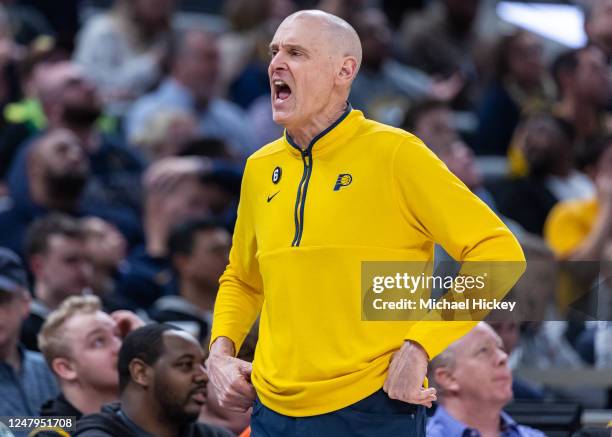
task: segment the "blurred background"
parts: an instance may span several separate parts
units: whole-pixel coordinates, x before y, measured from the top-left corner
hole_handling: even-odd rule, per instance
[[[420,137],[473,192],[499,214],[519,239],[533,267],[520,293],[555,296],[554,301],[570,300],[576,278],[597,285],[600,314],[591,321],[575,320],[565,313],[548,318],[559,322],[498,322],[491,324],[502,339],[514,377],[514,401],[506,408],[517,420],[556,435],[568,435],[584,426],[605,426],[612,418],[612,327],[609,323],[612,307],[608,286],[612,241],[612,0],[556,1],[420,0],[0,0],[0,245],[18,253],[28,271],[33,299],[30,313],[20,325],[20,342],[31,350],[38,350],[36,337],[47,315],[71,295],[98,294],[106,310],[131,309],[144,318],[175,322],[206,342],[219,277],[226,266],[245,158],[283,132],[272,120],[267,73],[268,45],[281,19],[298,9],[317,8],[339,15],[355,27],[363,43],[363,64],[351,91],[350,103],[370,118],[408,130]],[[574,267],[582,262],[595,263],[595,270]]]

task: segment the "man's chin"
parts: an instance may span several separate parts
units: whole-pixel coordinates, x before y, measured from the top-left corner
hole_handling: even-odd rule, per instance
[[[186,407],[184,411],[183,420],[185,423],[194,422],[198,419],[202,406],[203,408],[203,404],[199,404],[194,402],[190,402]]]
[[[275,123],[286,128],[291,122],[292,117],[292,113],[288,111],[282,110],[274,110],[273,108],[273,119]]]

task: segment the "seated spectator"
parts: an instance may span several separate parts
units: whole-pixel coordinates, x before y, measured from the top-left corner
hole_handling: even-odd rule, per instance
[[[495,435],[525,437],[544,437],[545,435],[539,431],[517,424],[502,408],[512,400],[512,375],[507,362],[508,355],[504,352],[502,340],[488,324],[481,322],[462,338],[456,341],[430,362],[428,371],[429,380],[438,392],[439,404],[434,415],[427,423],[427,437],[456,437],[488,435]]]
[[[93,267],[87,256],[85,245],[85,236],[79,221],[68,216],[58,215],[49,215],[43,218],[36,220],[28,230],[25,243],[26,259],[34,278],[33,294],[34,298],[30,315],[23,325],[22,330],[22,341],[26,347],[32,350],[38,350],[37,336],[45,320],[51,311],[55,310],[68,296],[79,295],[91,291]]]
[[[57,397],[49,400],[42,406],[40,415],[45,416],[74,416],[78,420],[85,414],[98,413],[104,404],[115,401],[119,398],[119,381],[117,369],[118,352],[124,337],[133,330],[144,325],[140,319],[128,311],[120,311],[110,314],[103,312],[99,298],[92,296],[72,296],[64,301],[60,307],[51,313],[45,322],[38,337],[38,344],[50,368],[58,380],[61,392]]]
[[[77,424],[75,436],[82,437],[136,437],[146,435],[161,435],[171,437],[187,436],[198,437],[228,437],[234,435],[226,430],[202,423],[196,422],[201,408],[206,402],[205,390],[207,377],[204,367],[204,354],[200,345],[190,334],[167,325],[159,324],[150,324],[135,330],[126,337],[119,352],[118,366],[119,374],[120,402],[106,405],[100,413],[83,417]]]
[[[375,8],[368,8],[356,14],[354,25],[361,40],[363,53],[362,62],[359,73],[354,82],[351,89],[350,100],[354,107],[363,111],[365,115],[378,121],[396,126],[400,125],[406,112],[414,102],[429,97],[445,100],[451,100],[461,89],[463,85],[462,81],[453,79],[449,82],[441,83],[436,83],[421,71],[404,65],[391,58],[392,32],[384,13],[380,10]]]
[[[100,121],[102,114],[102,102],[95,84],[85,74],[84,69],[72,62],[58,62],[47,66],[44,70],[44,78],[39,81],[39,98],[50,129],[64,128],[75,134],[84,148],[90,160],[91,174],[84,195],[87,202],[104,204],[113,209],[129,210],[137,218],[141,209],[141,200],[140,179],[144,164],[140,156],[130,149],[115,136],[103,132]]]
[[[216,38],[212,34],[197,30],[190,30],[178,35],[173,45],[170,58],[171,72],[164,80],[156,91],[146,95],[135,102],[126,119],[126,130],[130,141],[140,136],[148,124],[148,120],[156,115],[157,111],[177,108],[195,113],[198,121],[198,134],[219,138],[225,141],[241,156],[246,157],[254,150],[251,129],[244,113],[240,108],[232,103],[215,97],[216,85],[219,70],[220,54]]]
[[[41,354],[26,350],[19,341],[22,322],[28,317],[29,311],[30,297],[26,272],[18,256],[14,253],[4,248],[0,248],[0,411],[2,415],[33,416],[38,415],[39,410],[44,401],[57,395],[58,391],[57,385]]]
[[[51,211],[60,211],[75,216],[91,215],[103,218],[117,226],[132,245],[140,239],[141,232],[139,224],[131,214],[86,201],[82,196],[90,176],[89,161],[77,139],[71,132],[63,129],[55,129],[44,134],[35,140],[25,152],[22,160],[14,165],[9,178],[10,201],[4,208],[0,208],[0,228],[11,230],[0,234],[0,244],[10,248],[18,253],[22,252],[24,237],[27,228],[33,220],[46,214]]]
[[[82,65],[99,86],[104,100],[109,106],[109,110],[116,114],[122,114],[130,103],[153,87],[161,76],[161,65],[166,49],[176,4],[176,0],[115,0],[111,10],[95,16],[86,23],[79,35],[74,56],[75,61]]]
[[[593,184],[585,174],[575,168],[571,138],[555,118],[545,115],[538,115],[526,120],[517,130],[518,144],[527,164],[527,176],[492,182],[490,188],[501,212],[519,223],[528,231],[541,236],[543,232],[544,224],[549,212],[558,201],[591,198],[593,191]]]
[[[181,158],[167,158],[159,161],[150,168],[145,177],[149,182],[145,182],[145,202],[143,224],[146,240],[145,245],[137,247],[130,253],[118,283],[118,292],[133,303],[131,308],[142,308],[147,309],[162,296],[176,293],[176,283],[168,256],[167,243],[168,236],[173,226],[192,218],[210,216],[210,202],[207,185],[203,183],[201,178],[205,171],[204,167],[196,168],[191,172],[178,177],[171,184],[162,177],[154,176],[163,172],[177,163],[210,163],[199,159]]]
[[[612,229],[612,136],[607,136],[592,143],[579,154],[579,166],[584,169],[596,186],[596,195],[587,199],[569,200],[558,204],[550,213],[545,225],[544,234],[546,240],[559,259],[589,261],[606,259],[605,251],[611,242],[610,236]]]
[[[168,251],[171,262],[178,279],[178,296],[165,296],[156,301],[150,313],[152,318],[157,321],[177,325],[193,334],[202,344],[206,344],[212,325],[212,319],[213,309],[219,285],[219,279],[227,264],[231,242],[231,237],[227,230],[205,220],[196,220],[186,222],[174,228],[170,235],[168,242]]]
[[[553,76],[557,85],[559,100],[553,108],[553,113],[575,140],[576,148],[582,147],[602,135],[612,132],[612,116],[606,108],[612,97],[612,83],[604,54],[598,47],[589,46],[584,48],[569,50],[560,54],[554,61],[552,67]]]
[[[542,43],[536,35],[524,30],[517,30],[511,34],[502,37],[493,52],[494,60],[492,78],[484,92],[477,109],[478,127],[474,141],[474,148],[478,154],[489,155],[506,155],[515,130],[521,119],[531,114],[540,113],[550,109],[554,92],[554,84],[545,74]]]

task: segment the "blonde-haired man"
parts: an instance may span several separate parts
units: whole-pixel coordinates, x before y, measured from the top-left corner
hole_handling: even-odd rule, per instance
[[[118,398],[117,354],[126,334],[144,323],[132,313],[127,311],[118,311],[109,315],[101,310],[101,302],[97,296],[72,296],[65,300],[57,310],[51,313],[45,322],[38,337],[39,347],[52,371],[57,377],[61,390],[60,395],[44,404],[41,411],[41,415],[66,416],[75,416],[78,420],[82,415],[98,412],[101,406]]]

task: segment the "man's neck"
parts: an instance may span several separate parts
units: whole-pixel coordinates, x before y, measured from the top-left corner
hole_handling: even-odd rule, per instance
[[[104,389],[89,387],[84,387],[77,384],[62,384],[62,393],[68,402],[84,415],[96,413],[100,412],[102,405],[118,400],[118,388]]]
[[[21,367],[21,355],[18,346],[18,338],[12,338],[0,347],[0,362],[4,362],[10,365],[15,371],[19,371]]]
[[[213,310],[217,289],[216,287],[207,288],[199,284],[186,280],[181,280],[180,287],[180,293],[186,300],[202,311],[206,312]]]
[[[299,146],[301,150],[306,150],[314,138],[330,126],[340,118],[347,108],[346,102],[342,102],[341,104],[333,105],[320,113],[315,115],[313,118],[303,125],[294,127],[287,127],[287,131],[295,143]]]
[[[496,404],[489,403],[471,402],[464,399],[452,399],[448,399],[442,404],[451,416],[460,421],[469,427],[478,430],[482,437],[496,437],[500,435],[500,427],[502,407]]]
[[[162,419],[163,413],[157,406],[153,406],[149,399],[145,399],[147,395],[145,391],[141,389],[136,389],[140,392],[132,392],[133,389],[127,388],[121,396],[121,408],[128,418],[145,431],[153,435],[161,437],[177,437],[179,432],[180,424],[168,423]]]

